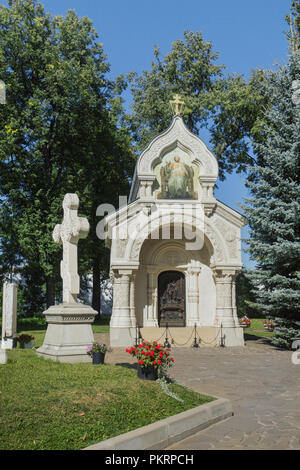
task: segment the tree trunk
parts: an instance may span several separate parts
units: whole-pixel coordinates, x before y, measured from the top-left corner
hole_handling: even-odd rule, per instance
[[[96,318],[99,318],[100,312],[100,295],[101,291],[100,280],[100,264],[98,259],[93,260],[93,283],[92,304],[92,308],[98,312],[98,314]]]
[[[46,297],[47,309],[51,306],[55,304],[55,282],[53,277],[51,276],[46,276]]]

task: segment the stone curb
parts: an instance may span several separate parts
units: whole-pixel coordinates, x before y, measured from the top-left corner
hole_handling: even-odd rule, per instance
[[[215,423],[233,415],[233,410],[231,402],[227,399],[221,398],[209,403],[205,404],[151,424],[90,446],[82,450],[161,450]]]

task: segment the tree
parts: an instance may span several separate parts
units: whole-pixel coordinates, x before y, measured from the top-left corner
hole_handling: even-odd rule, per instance
[[[257,318],[262,317],[261,312],[257,311],[255,300],[255,296],[252,291],[253,287],[247,275],[247,270],[242,270],[238,276],[236,282],[236,299],[237,311],[238,317],[242,317],[245,315],[251,318]]]
[[[172,43],[172,50],[162,59],[158,46],[154,46],[154,60],[151,65],[151,72],[145,71],[139,76],[132,72],[128,77],[133,97],[133,112],[128,118],[131,124],[137,147],[140,151],[157,133],[166,129],[170,123],[171,113],[169,102],[175,93],[180,93],[184,99],[186,104],[184,113],[189,129],[196,134],[207,117],[207,111],[203,103],[203,96],[212,88],[214,79],[222,75],[222,70],[225,66],[215,64],[218,54],[213,51],[211,42],[204,41],[201,32],[193,33],[185,30],[183,40],[178,40]]]
[[[162,58],[158,46],[154,47],[154,60],[151,65],[151,70],[143,72],[140,76],[133,72],[128,77],[133,97],[132,114],[128,116],[137,150],[143,149],[156,134],[169,127],[171,119],[171,112],[169,102],[177,92],[183,97],[185,104],[184,118],[187,125],[192,132],[198,134],[201,127],[207,126],[211,133],[211,143],[212,149],[219,161],[219,175],[221,180],[225,179],[226,172],[239,171],[245,171],[247,164],[252,163],[250,139],[253,134],[258,135],[260,131],[263,108],[266,102],[262,89],[265,78],[263,71],[259,70],[253,73],[248,83],[241,75],[224,76],[224,65],[216,65],[218,54],[213,51],[212,43],[204,41],[201,32],[184,31],[184,40],[173,41],[171,51]]]
[[[269,106],[269,100],[264,91],[265,86],[269,78],[267,72],[260,69],[253,72],[247,82],[242,75],[236,75],[228,76],[215,82],[215,86],[207,96],[207,107],[210,111],[211,115],[211,122],[209,129],[211,137],[210,142],[214,152],[218,160],[221,171],[219,179],[224,180],[226,173],[231,173],[234,169],[238,173],[243,172],[247,172],[248,165],[256,165],[258,156],[253,151],[252,141],[261,141],[263,137],[262,131],[264,120],[264,110]]]
[[[118,118],[116,111],[118,99],[115,93],[115,84],[107,79],[109,65],[101,43],[97,42],[97,35],[89,18],[78,18],[74,11],[68,11],[65,17],[59,16],[53,17],[45,11],[42,5],[31,0],[9,0],[9,7],[0,6],[0,75],[7,87],[7,104],[0,107],[0,196],[10,212],[16,214],[14,221],[15,238],[19,255],[19,263],[36,273],[37,265],[41,271],[41,276],[46,286],[46,302],[48,306],[54,303],[62,248],[53,243],[52,232],[55,225],[61,220],[62,212],[61,203],[66,192],[77,192],[81,201],[80,212],[89,217],[93,230],[96,200],[100,193],[109,198],[104,202],[110,202],[116,192],[114,188],[122,180],[124,185],[128,184],[126,168],[131,168],[131,156],[125,130],[117,128]],[[95,243],[89,243],[89,255],[84,247],[81,256],[91,256],[95,251]],[[92,263],[86,263],[84,269],[92,271]],[[112,173],[109,182],[105,180],[108,172]],[[0,227],[5,227],[3,218]]]
[[[289,42],[290,48],[291,53],[294,53],[298,51],[300,47],[300,5],[299,1],[292,0],[291,9],[290,7],[291,13],[285,17],[287,24],[288,22],[289,29],[286,34],[287,34],[287,38]]]
[[[277,324],[284,326],[284,332],[279,327],[273,343],[279,346],[291,347],[291,339],[300,333],[300,273],[299,269],[300,245],[300,103],[296,104],[293,85],[300,75],[300,55],[299,51],[290,57],[287,65],[272,73],[265,89],[265,93],[269,98],[271,105],[265,113],[265,124],[262,132],[263,140],[254,144],[255,151],[259,158],[259,164],[251,168],[247,181],[252,197],[247,200],[244,210],[249,222],[250,228],[249,250],[252,258],[257,261],[257,269],[249,276],[255,287],[257,303],[264,315],[277,318]]]

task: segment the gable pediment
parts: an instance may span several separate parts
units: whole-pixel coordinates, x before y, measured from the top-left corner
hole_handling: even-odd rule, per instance
[[[140,195],[139,190],[141,186],[152,186],[150,191],[145,190],[145,195],[152,196],[155,190],[162,185],[162,166],[166,168],[184,166],[183,173],[186,172],[186,197],[181,197],[184,199],[198,199],[199,185],[203,182],[208,182],[214,184],[218,176],[218,163],[215,157],[200,138],[189,131],[180,116],[175,116],[169,128],[154,139],[141,154],[138,160],[135,173],[130,196],[130,202]],[[156,194],[165,194],[162,190]],[[189,194],[188,187],[190,187],[190,197]]]

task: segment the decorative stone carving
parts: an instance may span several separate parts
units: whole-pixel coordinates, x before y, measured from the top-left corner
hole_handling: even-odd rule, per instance
[[[151,164],[157,157],[157,155],[161,153],[161,149],[164,148],[171,147],[174,142],[178,141],[190,150],[200,162],[203,172],[209,175],[214,176],[218,174],[218,167],[216,159],[209,151],[203,142],[199,138],[188,131],[183,122],[180,116],[175,117],[171,126],[165,133],[160,134],[158,138],[154,139],[146,150],[141,155],[138,162],[138,173],[143,174],[141,173],[150,174],[151,172]]]
[[[86,238],[89,231],[89,224],[87,219],[76,216],[79,205],[79,197],[75,194],[66,194],[63,202],[64,216],[63,223],[55,227],[53,234],[54,242],[63,244],[63,259],[61,263],[61,274],[63,281],[63,304],[52,306],[44,312],[48,325],[43,345],[37,350],[37,354],[42,357],[56,361],[65,362],[91,362],[91,358],[86,353],[87,347],[92,345],[94,340],[91,325],[98,313],[89,306],[77,303],[77,296],[80,287],[79,283],[77,255],[77,244],[80,238]]]
[[[116,257],[119,258],[123,257],[125,253],[126,248],[128,241],[128,239],[117,239],[115,243],[116,243]]]
[[[214,223],[214,224],[219,231],[223,236],[226,241],[227,248],[228,250],[228,254],[230,258],[235,258],[238,256],[237,247],[237,235],[236,230],[233,229],[230,225],[223,221],[219,219],[217,219]]]
[[[225,238],[227,242],[228,250],[230,259],[231,258],[236,258],[238,254],[237,251],[237,243],[236,234],[234,230],[228,230],[225,234]]]
[[[113,327],[116,325],[123,327],[135,327],[136,320],[135,319],[135,294],[134,290],[135,274],[130,270],[121,270],[121,269],[114,273],[114,286],[113,309],[111,321],[111,326]]]
[[[191,325],[198,324],[199,320],[199,276],[201,269],[200,263],[197,263],[197,265],[189,265],[187,270],[188,280],[188,299],[190,306],[190,312],[188,322]]]
[[[135,260],[139,258],[139,255],[141,247],[144,241],[147,237],[142,237],[135,240],[132,247],[131,252],[130,258],[133,260]]]
[[[136,323],[135,306],[135,274],[134,272],[131,276],[130,281],[130,294],[129,292],[130,300],[129,299],[130,306],[130,313],[131,325],[132,327],[136,327]]]
[[[79,284],[79,276],[77,270],[77,244],[80,238],[86,238],[89,231],[89,225],[88,220],[77,216],[77,212],[79,205],[79,199],[77,194],[69,194],[71,193],[65,195],[63,203],[64,215],[63,223],[55,226],[53,233],[53,238],[56,243],[63,243],[63,259],[61,263],[61,276],[63,280],[63,302],[72,303],[76,303],[80,289]]]
[[[235,281],[237,273],[236,271],[218,270],[214,270],[214,276],[216,284],[216,323],[226,328],[229,327],[233,327],[237,326],[237,323],[235,307]]]
[[[225,257],[224,251],[221,244],[218,239],[216,234],[211,227],[207,224],[205,224],[205,233],[208,238],[212,244],[214,251],[214,259],[216,263],[221,263],[224,261]]]
[[[158,264],[162,266],[173,266],[175,267],[182,264],[182,265],[186,264],[186,256],[180,251],[178,251],[174,249],[169,249],[171,250],[164,251],[158,258]]]
[[[214,202],[204,202],[203,204],[205,216],[210,217],[213,213],[216,207],[216,203]]]
[[[128,242],[113,241],[111,267],[114,271],[114,303],[110,334],[111,346],[132,346],[137,335],[134,328],[135,312],[144,329],[143,336],[152,329],[151,339],[158,339],[164,331],[156,331],[159,319],[175,321],[177,313],[174,295],[181,304],[181,319],[186,318],[185,327],[212,328],[211,338],[220,336],[221,324],[226,330],[226,345],[243,345],[243,332],[236,322],[235,288],[234,274],[240,266],[240,231],[245,219],[238,213],[214,198],[214,185],[218,175],[218,163],[203,142],[186,128],[181,117],[177,115],[169,128],[154,139],[142,153],[137,163],[129,201]],[[172,282],[160,289],[159,279],[168,270],[171,277],[173,271],[181,273],[186,295],[183,304],[183,296],[176,296]],[[124,222],[124,211],[118,216],[107,218],[108,234]],[[132,270],[137,270],[135,278]],[[182,322],[181,329],[186,330]],[[212,276],[215,269],[215,280]]]

